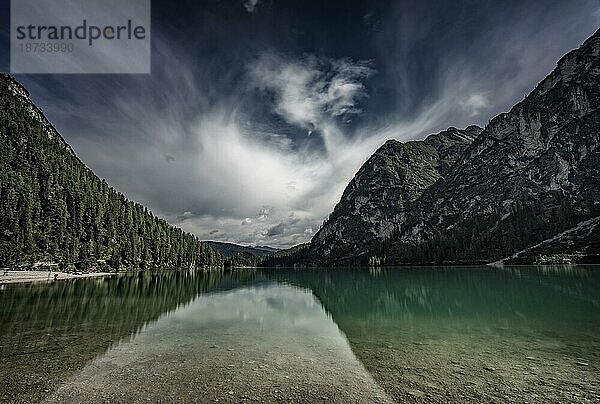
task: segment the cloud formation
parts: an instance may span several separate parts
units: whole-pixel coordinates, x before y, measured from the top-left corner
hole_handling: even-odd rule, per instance
[[[308,55],[301,59],[289,59],[273,53],[264,53],[249,65],[249,85],[254,87],[273,97],[273,111],[289,123],[299,125],[308,130],[321,129],[332,117],[350,121],[352,115],[360,114],[362,110],[359,104],[367,95],[364,81],[375,73],[369,61],[353,61],[349,59],[334,59],[318,58],[313,55]]]
[[[24,83],[82,160],[108,182],[129,197],[150,207],[155,213],[204,239],[285,247],[308,241],[337,203],[347,183],[365,160],[387,139],[415,140],[451,126],[464,127],[473,123],[481,124],[521,100],[555,65],[558,58],[584,40],[598,23],[583,6],[549,8],[535,13],[515,13],[506,27],[495,20],[497,13],[484,14],[490,20],[474,18],[479,24],[475,37],[462,19],[442,26],[415,22],[430,21],[406,4],[401,12],[358,9],[350,27],[336,42],[336,31],[344,22],[337,19],[336,30],[308,16],[303,27],[297,13],[275,25],[253,23],[277,5],[273,3],[250,18],[240,6],[237,10],[245,18],[230,27],[210,9],[198,36],[201,40],[178,47],[165,28],[153,32],[153,63],[152,76],[27,77]],[[247,1],[246,11],[255,11],[258,1]],[[212,42],[201,35],[215,31]],[[363,43],[345,37],[356,33]],[[449,22],[444,10],[438,17]],[[368,7],[359,1],[351,7]],[[339,19],[339,9],[331,14]]]
[[[243,5],[247,12],[252,13],[256,10],[257,5],[259,4],[260,0],[243,0]]]
[[[280,223],[268,229],[266,236],[271,237],[280,235],[284,234],[285,228],[285,223]]]

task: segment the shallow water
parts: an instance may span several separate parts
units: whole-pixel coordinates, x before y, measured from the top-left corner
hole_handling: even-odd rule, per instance
[[[168,272],[135,276],[26,285],[5,285],[0,291],[1,402],[138,402],[239,402],[243,401],[352,402],[596,402],[600,400],[600,267],[436,268],[408,268],[376,270],[263,270],[228,273]]]

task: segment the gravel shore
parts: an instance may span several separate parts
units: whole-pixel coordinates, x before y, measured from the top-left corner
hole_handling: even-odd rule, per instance
[[[19,283],[44,282],[52,282],[56,280],[80,279],[85,278],[92,278],[116,275],[113,273],[98,272],[88,273],[69,273],[53,271],[0,271],[0,284]]]

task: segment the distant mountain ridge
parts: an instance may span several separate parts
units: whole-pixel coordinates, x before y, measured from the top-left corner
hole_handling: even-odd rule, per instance
[[[278,251],[278,249],[272,247],[266,246],[247,246],[239,245],[234,243],[213,241],[207,241],[206,243],[208,244],[216,250],[220,252],[222,256],[226,258],[230,258],[239,253],[250,253],[260,257],[268,255]]]
[[[600,214],[600,29],[580,47],[561,58],[555,70],[547,77],[523,100],[506,113],[498,115],[482,130],[470,127],[470,136],[453,128],[420,142],[388,141],[364,164],[350,183],[329,218],[308,245],[279,261],[271,259],[270,264],[333,265],[461,264],[494,262],[536,245],[535,254],[521,255],[522,263],[534,262],[547,252],[562,262],[600,261],[599,243],[584,239],[586,234],[596,234],[597,221],[587,222]],[[560,253],[559,243],[548,241],[564,232],[578,247],[578,253]],[[585,232],[574,229],[593,226]]]
[[[40,267],[86,270],[144,269],[163,268],[196,268],[223,267],[223,258],[214,249],[194,236],[168,224],[165,220],[156,217],[143,206],[128,200],[85,166],[43,114],[31,101],[27,90],[9,75],[3,73],[0,77],[0,268],[33,268]]]

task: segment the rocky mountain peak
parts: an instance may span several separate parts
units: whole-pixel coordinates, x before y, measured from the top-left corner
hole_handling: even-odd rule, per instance
[[[349,255],[365,249],[376,240],[383,240],[397,230],[403,222],[405,210],[430,186],[445,175],[449,168],[462,154],[473,140],[473,135],[482,129],[475,127],[469,129],[461,130],[454,128],[429,136],[423,141],[410,141],[405,143],[392,139],[387,141],[368,159],[348,185],[330,217],[312,240],[311,247],[324,256],[344,254]]]
[[[499,114],[483,129],[472,125],[462,130],[451,127],[422,141],[401,142],[390,140],[374,153],[353,178],[331,215],[303,253],[302,260],[323,265],[372,264],[437,264],[493,262],[525,250],[527,259],[552,247],[553,254],[567,244],[576,246],[577,257],[600,256],[599,243],[579,238],[586,234],[597,234],[598,221],[592,219],[600,216],[600,36],[600,29],[578,49],[571,51],[558,61],[556,68],[524,99],[506,113]]]
[[[399,242],[405,245],[404,251],[414,251],[414,246],[426,244],[444,244],[446,239],[458,240],[455,254],[468,261],[479,255],[482,261],[492,260],[550,237],[575,225],[580,221],[596,215],[600,198],[600,184],[597,180],[600,163],[598,152],[600,125],[600,39],[597,33],[583,45],[560,59],[555,70],[536,87],[527,97],[508,112],[496,116],[470,146],[444,179],[428,189],[414,206]],[[473,236],[483,231],[480,243],[486,246],[473,243]],[[521,229],[529,220],[536,231]]]

